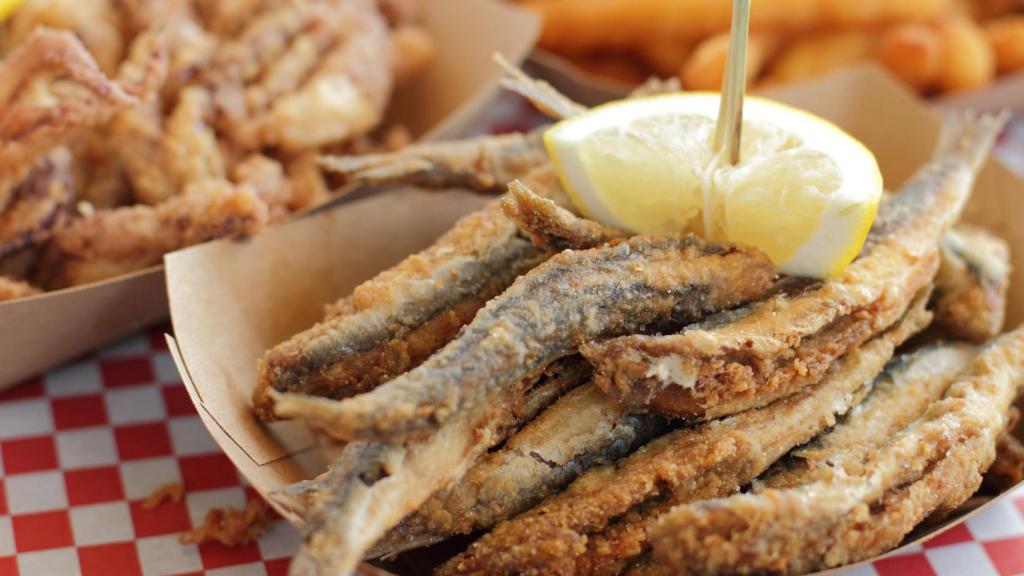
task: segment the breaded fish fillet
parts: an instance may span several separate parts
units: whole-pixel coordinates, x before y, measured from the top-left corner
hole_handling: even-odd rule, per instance
[[[674,431],[662,436],[616,464],[588,471],[562,492],[525,513],[498,526],[440,568],[438,574],[535,574],[618,573],[648,549],[644,528],[672,503],[731,494],[746,484],[793,447],[808,440],[860,401],[893,353],[895,347],[929,323],[932,317],[923,307],[928,298],[922,294],[904,320],[894,328],[838,360],[820,384],[767,406],[692,428]]]
[[[913,296],[930,283],[938,266],[937,243],[957,220],[972,188],[975,175],[1005,121],[1005,117],[958,114],[946,118],[933,158],[884,203],[862,253],[841,275],[794,296],[784,293],[752,306],[733,320],[706,326],[698,326],[667,336],[634,335],[586,345],[580,350],[595,366],[595,382],[608,393],[633,406],[683,417],[714,417],[756,407],[797,390],[806,382],[792,377],[801,375],[806,356],[819,366],[827,366],[831,359],[858,345],[898,318]],[[811,342],[819,333],[839,323],[849,325],[842,340],[826,338]],[[795,370],[778,371],[785,363],[792,363]]]
[[[451,420],[436,434],[422,441],[393,444],[377,442],[355,442],[348,444],[330,470],[315,479],[291,488],[304,498],[306,506],[306,542],[293,563],[291,573],[296,575],[349,574],[364,556],[371,545],[442,486],[445,478],[459,478],[481,453],[505,439],[517,428],[531,419],[558,394],[579,384],[588,374],[578,357],[571,357],[554,363],[540,378],[530,378],[503,390],[501,395],[482,412],[462,414]]]
[[[1001,331],[1005,315],[1006,299],[1011,268],[1009,260],[1009,249],[1005,241],[977,228],[961,226],[946,235],[942,242],[942,261],[936,279],[936,322],[952,335],[976,342],[983,342],[995,336]]]
[[[865,457],[838,462],[839,470],[831,478],[788,489],[770,489],[763,492],[679,506],[663,517],[649,532],[657,557],[680,573],[723,574],[772,572],[796,574],[840,565],[874,556],[898,544],[906,534],[930,514],[947,512],[959,505],[978,489],[984,472],[993,461],[997,438],[1005,428],[1011,403],[1024,384],[1024,327],[997,338],[983,349],[943,395],[917,420]]]
[[[775,272],[773,263],[759,250],[710,244],[689,236],[651,238],[638,236],[613,246],[559,253],[522,277],[486,305],[455,339],[419,366],[369,392],[338,401],[304,395],[270,392],[278,397],[274,410],[283,417],[301,417],[345,439],[403,439],[428,435],[457,414],[483,410],[502,389],[540,372],[551,361],[574,352],[580,344],[597,338],[682,325],[760,297],[772,284]]]
[[[586,384],[566,394],[506,442],[499,450],[485,455],[454,485],[437,493],[379,542],[370,553],[375,557],[436,543],[454,534],[468,534],[476,530],[487,529],[526,510],[561,489],[587,469],[612,463],[669,428],[667,421],[658,415],[629,415],[617,403],[591,384]]]

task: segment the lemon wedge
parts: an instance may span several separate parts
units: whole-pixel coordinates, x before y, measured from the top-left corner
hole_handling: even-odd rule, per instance
[[[856,257],[869,231],[882,196],[883,183],[875,157],[861,143],[837,127],[817,116],[762,98],[746,96],[739,162],[734,166],[713,151],[712,144],[720,97],[717,93],[683,93],[612,102],[558,123],[547,130],[543,139],[562,182],[577,208],[588,218],[637,233],[658,234],[692,232],[713,241],[728,241],[761,248],[786,274],[822,278],[837,275]]]
[[[23,0],[0,0],[0,22],[4,21],[22,4]]]

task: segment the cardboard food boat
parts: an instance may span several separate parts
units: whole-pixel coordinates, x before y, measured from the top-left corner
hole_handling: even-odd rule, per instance
[[[264,351],[322,318],[323,305],[349,293],[356,285],[430,243],[458,218],[489,200],[463,191],[430,192],[402,188],[342,206],[275,228],[247,243],[216,242],[175,253],[166,257],[167,281],[175,338],[167,338],[188,392],[211,435],[258,492],[292,523],[301,522],[274,491],[288,484],[314,476],[325,468],[326,458],[312,433],[295,422],[259,423],[250,412],[250,396],[256,380],[256,361]],[[888,188],[894,189],[929,158],[938,133],[940,113],[921,104],[913,95],[878,70],[868,67],[843,71],[821,79],[775,90],[769,96],[824,116],[860,139],[876,154]],[[991,158],[980,175],[964,220],[984,226],[1009,241],[1013,262],[1007,325],[1012,327],[1024,322],[1024,225],[1024,182]],[[992,502],[992,497],[973,499],[943,522],[909,538],[904,547],[955,524]],[[400,572],[424,573],[424,564]]]
[[[405,125],[420,138],[455,137],[471,126],[496,91],[501,72],[493,63],[493,53],[500,52],[514,62],[521,62],[532,48],[539,30],[539,23],[536,15],[498,0],[430,0],[424,3],[424,23],[438,44],[437,57],[423,73],[397,93],[389,108],[389,118]],[[164,270],[162,265],[97,283],[46,293],[35,297],[0,303],[0,390],[119,337],[166,318],[168,310],[164,286]]]

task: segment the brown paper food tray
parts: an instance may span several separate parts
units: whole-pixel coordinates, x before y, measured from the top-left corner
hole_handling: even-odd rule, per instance
[[[217,242],[169,255],[166,260],[169,298],[177,341],[169,338],[170,347],[190,395],[211,434],[253,486],[292,522],[300,523],[291,503],[272,491],[322,470],[325,463],[313,437],[300,424],[285,422],[267,426],[257,422],[249,411],[250,395],[256,376],[256,360],[265,350],[321,318],[322,305],[348,293],[355,285],[432,241],[457,218],[489,200],[459,191],[433,193],[403,189],[346,205],[274,229],[244,244]],[[823,79],[778,90],[772,96],[829,118],[861,139],[877,154],[888,187],[895,188],[929,157],[938,129],[938,113],[920,105],[907,91],[873,68],[845,71]],[[1024,183],[993,159],[982,171],[965,219],[985,226],[1009,241],[1014,261],[1008,317],[1010,327],[1024,322],[1024,228],[1015,224],[1024,217]],[[930,533],[964,519],[966,507]]]
[[[581,69],[566,58],[543,49],[534,49],[529,59],[530,71],[581,103],[592,105],[622,97],[632,89],[632,85],[612,79],[604,78]],[[1018,72],[997,79],[985,87],[970,91],[936,96],[929,101],[941,108],[969,108],[982,111],[994,111],[1006,109],[1024,110],[1024,72]]]
[[[429,0],[423,2],[425,23],[438,43],[437,59],[423,74],[397,94],[388,115],[409,127],[416,134],[428,138],[459,135],[471,124],[497,88],[500,71],[493,65],[492,54],[499,51],[515,62],[521,61],[532,47],[540,27],[535,15],[498,0]],[[50,367],[168,316],[163,266],[156,267],[103,282],[0,304],[0,391]]]

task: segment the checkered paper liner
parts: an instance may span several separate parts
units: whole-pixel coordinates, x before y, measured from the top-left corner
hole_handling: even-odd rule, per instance
[[[0,394],[0,576],[149,576],[206,574],[212,576],[284,575],[301,538],[295,529],[279,518],[257,542],[230,548],[217,544],[181,545],[177,534],[200,523],[212,506],[243,506],[247,497],[255,495],[210,437],[195,412],[167,351],[162,327],[125,340]],[[993,575],[1006,576],[1024,574],[1024,486],[970,519],[911,550],[842,572],[854,576]],[[518,130],[538,122],[521,101],[504,97],[489,113],[488,131]],[[1018,120],[1003,137],[1000,152],[1008,163],[1024,173],[1024,122]],[[185,484],[185,500],[145,511],[140,504],[155,488],[172,481]]]

